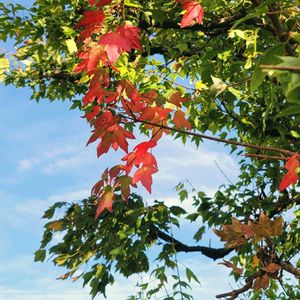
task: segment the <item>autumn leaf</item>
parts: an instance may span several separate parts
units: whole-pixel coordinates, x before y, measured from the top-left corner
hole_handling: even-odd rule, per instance
[[[118,27],[117,32],[126,40],[128,44],[131,49],[135,49],[141,51],[142,51],[142,46],[141,46],[139,33],[140,29],[138,27],[130,25],[126,23],[125,22],[122,26]]]
[[[63,223],[61,220],[57,220],[53,221],[49,223],[46,225],[47,229],[55,231],[60,231],[62,229]]]
[[[182,6],[185,11],[186,11],[183,16],[180,26],[182,28],[196,24],[194,23],[203,24],[204,11],[203,7],[196,1],[184,0],[182,2]]]
[[[98,204],[95,217],[96,220],[105,209],[106,209],[110,212],[112,212],[113,208],[112,208],[114,196],[113,189],[109,186],[107,186],[100,197],[98,201]]]
[[[104,50],[103,48],[98,45],[94,45],[94,46],[90,48],[85,51],[78,54],[78,58],[82,59],[82,60],[79,64],[74,67],[73,72],[76,73],[87,72],[89,76],[90,75],[94,74],[98,69],[98,65],[100,61],[105,65],[108,61],[107,55]]]
[[[299,158],[299,154],[297,153],[296,153],[290,157],[286,163],[284,167],[284,168],[288,170],[288,173],[284,175],[281,181],[279,186],[279,190],[280,192],[284,190],[292,184],[295,185],[298,181],[299,178],[298,177],[297,170],[300,166]]]
[[[228,261],[223,259],[223,260],[224,261],[217,264],[225,265],[225,266],[233,269],[233,271],[239,275],[242,275],[243,271],[244,270],[235,266],[235,265]]]
[[[181,93],[179,91],[177,92],[176,92],[171,95],[170,99],[167,99],[167,102],[171,103],[176,106],[179,107],[181,107],[181,103],[186,102],[192,100],[189,98],[185,97],[181,97]]]
[[[121,192],[126,202],[127,202],[130,194],[130,185],[132,182],[132,177],[126,175],[118,177],[118,180],[120,184],[120,186]]]
[[[152,175],[158,171],[158,170],[156,167],[147,165],[145,165],[140,168],[134,173],[132,183],[134,184],[140,182],[151,194],[151,188],[153,180],[152,179]]]
[[[112,32],[102,35],[97,44],[104,46],[104,50],[106,51],[109,61],[112,63],[116,62],[119,57],[123,52],[128,52],[132,50],[130,49],[142,50],[140,43],[139,30],[136,26],[130,26],[125,24],[117,28],[116,32]]]
[[[134,149],[134,151],[136,155],[136,157],[140,157],[144,155],[149,149],[155,147],[157,144],[158,143],[154,140],[149,140],[151,141],[143,142],[137,145]]]
[[[112,0],[88,0],[90,5],[93,6],[100,7],[108,4],[112,2]]]
[[[102,25],[104,20],[105,16],[102,11],[103,10],[99,10],[95,11],[85,11],[83,14],[83,19],[75,26],[77,27],[91,25],[97,24],[98,25]]]
[[[283,226],[283,221],[282,217],[280,217],[273,221],[271,220],[262,212],[259,217],[259,219],[257,223],[251,222],[250,225],[249,225],[256,237],[266,237],[279,236],[282,234]]]
[[[264,276],[260,276],[256,278],[253,285],[253,289],[255,290],[264,289],[264,290],[268,288],[269,284],[269,276],[266,274],[262,275]]]
[[[119,147],[126,152],[128,152],[128,144],[127,139],[135,139],[135,136],[129,131],[124,129],[122,126],[118,125],[113,125],[105,130],[105,131],[100,137],[101,140],[97,147],[97,154],[99,158],[102,154],[107,153],[110,148],[112,148],[116,151]]]
[[[184,128],[191,129],[192,127],[190,123],[185,119],[185,113],[183,111],[179,110],[177,110],[174,115],[173,121],[176,127],[176,128],[180,129]]]
[[[263,268],[261,269],[267,272],[268,273],[274,273],[281,269],[281,266],[275,263],[270,263],[270,264]]]

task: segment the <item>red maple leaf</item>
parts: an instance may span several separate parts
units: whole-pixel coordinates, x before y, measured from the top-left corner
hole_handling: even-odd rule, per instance
[[[121,34],[120,35],[128,41],[128,44],[131,49],[134,49],[142,51],[142,46],[141,46],[139,33],[140,29],[138,27],[134,26],[125,23],[117,29],[117,32]]]
[[[143,156],[149,149],[155,147],[157,144],[158,143],[154,140],[149,140],[151,141],[143,142],[137,145],[134,149],[135,153],[138,158]]]
[[[131,26],[125,24],[117,28],[116,32],[112,32],[102,35],[98,43],[99,45],[103,45],[108,57],[109,61],[112,63],[116,62],[119,57],[123,52],[128,52],[132,49],[142,50],[139,40],[140,38],[138,33],[139,29],[137,27]]]
[[[196,23],[195,22],[199,24],[203,24],[204,10],[202,6],[196,1],[183,0],[182,2],[182,6],[185,11],[186,11],[184,15],[183,16],[180,26],[181,28],[194,25]]]
[[[103,48],[97,45],[92,46],[94,47],[89,48],[85,51],[81,52],[78,54],[78,58],[82,59],[82,63],[81,61],[73,70],[73,72],[78,73],[88,71],[86,72],[90,75],[96,72],[98,68],[99,61],[100,61],[104,64],[108,64],[107,56]]]
[[[112,148],[116,151],[119,147],[126,152],[128,152],[128,144],[127,139],[135,139],[135,136],[129,131],[124,129],[122,126],[118,125],[114,125],[106,129],[105,132],[99,136],[101,140],[97,147],[97,154],[99,158],[102,154],[107,153],[110,148]]]
[[[85,11],[83,14],[84,17],[83,18],[76,26],[76,28],[82,26],[86,26],[98,24],[96,25],[102,25],[105,18],[105,16],[102,10],[97,10],[95,11]]]
[[[88,0],[90,5],[93,6],[100,7],[108,4],[111,3],[112,0]]]
[[[281,181],[279,186],[279,190],[280,192],[284,190],[292,184],[296,184],[299,178],[298,177],[297,170],[300,166],[299,158],[299,154],[297,153],[296,153],[290,157],[286,163],[284,167],[284,168],[288,170],[288,173],[284,175]]]
[[[177,110],[174,115],[173,121],[177,129],[186,128],[190,129],[192,128],[190,123],[185,119],[185,115],[183,111],[179,110]]]
[[[159,170],[156,167],[148,165],[144,165],[136,171],[133,176],[132,183],[134,184],[140,181],[145,188],[151,193],[151,188],[153,181],[151,176]]]
[[[112,212],[113,208],[112,209],[113,203],[114,195],[113,191],[111,187],[106,187],[106,190],[104,191],[103,192],[98,201],[99,201],[98,204],[96,212],[95,218],[96,220],[105,209],[106,209],[110,212]]]
[[[170,103],[174,104],[176,106],[181,107],[181,103],[186,102],[192,100],[189,98],[185,97],[181,97],[181,93],[178,91],[171,95],[170,99],[166,100]]]

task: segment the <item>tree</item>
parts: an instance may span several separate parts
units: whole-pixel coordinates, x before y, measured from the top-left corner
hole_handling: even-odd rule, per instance
[[[216,296],[219,298],[234,299],[245,293],[248,299],[285,299],[300,299],[299,285],[300,271],[298,266],[300,199],[295,185],[298,181],[299,161],[299,117],[300,109],[299,8],[294,0],[209,1],[169,0],[88,0],[38,0],[28,9],[18,4],[0,5],[1,15],[0,40],[13,39],[18,48],[13,54],[2,53],[0,60],[0,74],[4,83],[32,87],[32,99],[68,100],[72,102],[72,109],[80,109],[91,126],[92,134],[88,143],[98,142],[97,153],[99,157],[112,149],[124,151],[125,155],[119,165],[109,167],[92,189],[92,196],[77,203],[57,203],[45,212],[44,218],[48,219],[40,248],[35,254],[35,261],[43,261],[48,252],[54,264],[67,268],[67,272],[61,278],[83,279],[83,285],[90,284],[92,297],[105,293],[106,286],[114,282],[114,272],[127,276],[151,271],[157,285],[140,284],[140,294],[129,299],[150,299],[165,287],[168,279],[167,270],[173,271],[173,292],[163,299],[193,299],[186,290],[192,280],[199,281],[192,271],[186,268],[184,280],[178,266],[176,252],[198,252],[215,260],[230,255],[230,260],[223,260],[222,264],[232,269],[232,274],[242,287]],[[192,201],[195,210],[191,215],[179,206],[167,207],[162,201],[148,207],[132,190],[141,184],[151,193],[152,177],[158,170],[158,164],[151,151],[166,134],[185,141],[189,139],[198,145],[205,139],[223,143],[238,155],[240,167],[239,181],[221,186],[212,198],[181,183],[177,187],[181,201]],[[182,219],[203,222],[194,235],[196,246],[189,246],[176,239],[171,230],[172,226],[179,226]],[[198,245],[203,234],[212,229],[226,243],[222,249]],[[128,140],[135,139],[136,131],[147,137],[130,151]],[[152,247],[158,251],[156,267],[151,266],[147,254]],[[61,208],[61,217],[53,220],[54,212]],[[58,243],[52,238],[60,231],[62,238]],[[82,265],[86,265],[85,272],[76,273]],[[286,275],[292,276],[295,280],[287,281]]]

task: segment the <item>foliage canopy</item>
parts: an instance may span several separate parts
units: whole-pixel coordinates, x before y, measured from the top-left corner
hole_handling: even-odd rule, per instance
[[[4,50],[0,57],[0,78],[4,83],[32,89],[32,99],[69,100],[72,108],[81,110],[92,127],[89,143],[98,142],[97,153],[99,157],[112,149],[126,152],[122,164],[109,167],[92,189],[92,196],[77,203],[57,203],[46,211],[44,216],[48,221],[40,248],[35,254],[35,261],[43,261],[49,252],[54,263],[69,270],[61,278],[83,279],[84,286],[89,283],[92,297],[105,293],[107,285],[114,282],[114,273],[127,276],[150,271],[156,284],[140,283],[140,293],[128,299],[151,299],[165,289],[168,279],[167,272],[172,271],[173,292],[166,295],[163,299],[193,299],[186,289],[191,281],[199,281],[192,271],[186,267],[184,280],[179,268],[176,253],[197,251],[213,259],[220,259],[230,254],[230,261],[225,260],[221,263],[232,269],[232,274],[241,284],[241,288],[216,296],[220,298],[233,299],[246,292],[248,299],[293,299],[300,299],[299,281],[300,275],[298,251],[300,245],[299,224],[300,213],[299,209],[300,199],[296,188],[299,166],[300,62],[298,45],[300,41],[299,4],[297,0],[216,0],[210,1],[168,0],[38,0],[28,9],[19,4],[0,4],[0,40],[6,42],[13,41],[18,49],[13,53]],[[158,170],[158,164],[151,151],[165,134],[186,142],[188,138],[198,146],[205,138],[225,143],[238,155],[240,168],[239,182],[221,186],[213,198],[178,183],[177,190],[181,201],[192,201],[195,210],[191,215],[179,206],[167,207],[163,201],[148,207],[142,199],[130,190],[140,184],[151,192],[152,177]],[[172,235],[172,226],[179,226],[183,219],[194,222],[198,228],[194,236],[195,243],[199,243],[204,233],[212,228],[225,244],[223,248],[186,245]],[[146,138],[130,152],[128,140],[135,139],[135,132],[141,132]],[[149,255],[149,248],[157,251],[157,266],[153,269]],[[62,235],[61,241],[55,243],[54,236],[58,232]],[[53,218],[57,209],[62,213],[60,219]],[[286,273],[293,277],[291,281],[286,281]],[[283,166],[288,172],[284,175]]]

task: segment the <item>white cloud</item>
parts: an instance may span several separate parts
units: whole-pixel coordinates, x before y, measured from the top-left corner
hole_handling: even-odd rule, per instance
[[[47,149],[43,150],[45,151],[38,150],[37,149],[35,154],[27,158],[19,160],[17,163],[17,170],[20,172],[28,171],[30,169],[43,165],[51,160],[59,158],[59,157],[69,155],[77,152],[81,150],[81,147],[69,146],[65,146],[57,145],[56,149],[50,151]]]
[[[35,162],[34,160],[27,159],[23,159],[17,162],[18,166],[18,168],[17,166],[18,171],[22,172],[32,168]]]

